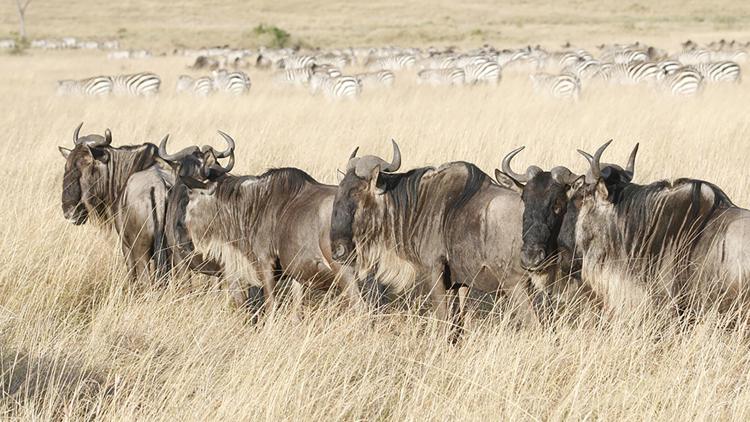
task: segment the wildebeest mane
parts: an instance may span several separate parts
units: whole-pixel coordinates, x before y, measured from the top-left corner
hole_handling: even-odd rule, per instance
[[[378,184],[384,190],[384,194],[390,198],[397,211],[403,216],[407,210],[418,208],[419,192],[422,179],[425,173],[434,169],[431,167],[424,167],[411,170],[405,173],[387,173],[381,172],[378,177]]]
[[[673,252],[684,253],[691,249],[716,211],[735,206],[728,196],[714,184],[695,179],[679,179],[672,183],[665,181],[660,181],[647,185],[628,184],[615,192],[614,202],[619,224],[624,224],[624,243],[631,256],[639,255],[658,256],[671,247]],[[687,186],[691,189],[688,198],[673,195],[667,190]],[[704,205],[702,190],[705,185],[713,193],[713,203],[708,207]]]
[[[465,162],[458,162],[455,164],[463,164],[468,172],[464,187],[458,198],[449,205],[446,216],[449,217],[468,203],[480,190],[489,176],[476,166],[473,164]]]
[[[318,185],[319,183],[311,176],[302,170],[295,168],[274,168],[266,171],[259,176],[229,176],[221,180],[217,187],[216,193],[221,200],[228,200],[235,197],[241,193],[240,185],[249,180],[254,180],[258,182],[260,186],[266,186],[266,190],[271,192],[282,193],[293,195],[299,192],[308,184]]]

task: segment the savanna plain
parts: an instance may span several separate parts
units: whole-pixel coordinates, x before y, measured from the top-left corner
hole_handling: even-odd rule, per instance
[[[237,140],[235,174],[257,174],[270,167],[301,167],[322,182],[336,184],[336,169],[344,167],[352,148],[390,158],[390,138],[399,141],[405,169],[457,160],[471,161],[491,175],[509,149],[526,145],[515,166],[563,164],[582,174],[588,166],[575,149],[591,151],[610,138],[615,140],[605,157],[609,162],[624,162],[636,141],[641,143],[635,178],[636,183],[687,176],[716,182],[739,206],[750,207],[750,187],[745,179],[750,136],[750,85],[712,86],[697,98],[677,98],[642,87],[584,88],[578,103],[535,96],[526,77],[508,73],[497,87],[440,88],[415,85],[413,73],[398,74],[394,89],[366,91],[358,100],[333,102],[301,90],[273,88],[267,72],[249,69],[254,84],[248,96],[196,98],[174,94],[174,83],[189,62],[185,57],[166,56],[140,60],[108,61],[104,53],[27,51],[24,55],[0,55],[0,115],[3,194],[0,223],[0,418],[31,420],[570,420],[590,419],[747,420],[750,416],[750,339],[746,328],[728,328],[723,316],[710,314],[690,323],[656,317],[634,324],[624,318],[603,322],[592,309],[545,329],[519,328],[502,312],[473,315],[458,346],[445,341],[441,324],[417,304],[365,314],[349,311],[333,293],[307,305],[301,322],[284,309],[259,324],[251,324],[246,313],[231,306],[223,285],[197,276],[171,281],[167,287],[134,283],[128,278],[115,235],[88,225],[75,227],[63,219],[60,202],[64,161],[56,146],[71,146],[73,129],[83,120],[85,134],[111,129],[115,145],[158,141],[168,132],[174,149],[195,144],[223,145],[216,129],[229,133]],[[144,70],[154,71],[163,78],[162,92],[155,98],[76,98],[55,96],[55,80]],[[635,27],[600,36],[602,42],[633,41]],[[662,48],[677,49],[680,36],[660,36]],[[707,41],[725,28],[701,22]],[[421,42],[407,37],[394,41]]]

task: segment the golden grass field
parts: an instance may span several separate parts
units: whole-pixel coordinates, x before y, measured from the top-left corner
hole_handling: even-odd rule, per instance
[[[163,56],[147,60],[108,61],[103,53],[31,51],[21,56],[0,55],[0,127],[3,131],[1,176],[4,183],[0,231],[0,419],[41,420],[582,420],[747,420],[750,416],[750,339],[744,330],[727,330],[719,317],[708,316],[688,328],[675,321],[651,319],[635,327],[628,320],[599,325],[591,313],[576,323],[559,323],[549,330],[517,329],[502,315],[471,318],[463,342],[450,347],[428,311],[399,311],[368,315],[354,314],[330,299],[308,309],[301,323],[284,311],[260,325],[249,325],[246,314],[230,307],[226,292],[206,279],[176,280],[167,289],[130,283],[114,235],[88,225],[77,227],[65,222],[59,205],[64,162],[56,146],[70,146],[73,128],[84,120],[83,134],[111,128],[115,145],[157,141],[170,132],[174,149],[190,144],[221,143],[217,128],[237,139],[237,174],[256,174],[269,167],[296,166],[331,184],[353,148],[390,157],[390,137],[400,143],[404,169],[454,160],[472,161],[491,175],[508,150],[526,144],[515,166],[564,164],[581,173],[587,165],[574,149],[593,150],[606,139],[615,138],[605,160],[623,162],[635,142],[641,143],[636,182],[687,176],[715,181],[739,206],[750,207],[750,187],[745,179],[750,135],[750,85],[710,86],[700,98],[677,99],[642,88],[585,89],[578,104],[535,97],[525,76],[505,75],[500,86],[452,89],[415,86],[412,73],[399,75],[394,90],[364,92],[360,101],[332,103],[303,91],[272,89],[268,74],[250,69],[254,85],[249,96],[200,99],[174,96],[174,82],[190,60]],[[306,2],[294,2],[304,13],[281,12],[275,2],[258,2],[223,21],[200,22],[185,35],[176,34],[193,21],[173,16],[163,25],[135,18],[130,8],[110,6],[102,15],[121,14],[129,33],[138,31],[132,45],[192,42],[218,43],[223,34],[237,34],[244,22],[260,16],[314,42],[343,43],[333,35],[339,30],[355,43],[384,43],[406,23],[459,14],[443,42],[479,43],[483,40],[464,37],[471,27],[495,27],[503,16],[527,16],[529,24],[502,30],[498,39],[525,41],[541,30],[543,39],[565,40],[566,27],[577,37],[597,36],[589,41],[629,41],[637,34],[621,26],[605,37],[607,22],[621,22],[631,3],[567,2],[600,17],[587,29],[560,6],[545,8],[533,0],[485,15],[489,1],[465,7],[444,1],[417,19],[416,5],[401,17],[398,3],[346,9],[343,1],[318,9]],[[54,80],[141,70],[152,70],[163,77],[163,93],[154,99],[56,97]],[[31,35],[35,18],[49,25],[47,35],[99,35],[98,11],[76,26],[71,20],[91,2],[71,1],[61,5],[33,3],[28,12]],[[677,32],[688,21],[699,35],[732,34],[738,27],[719,28],[713,19],[694,20],[708,4],[693,1],[666,23],[655,18],[650,35],[671,43],[658,45],[674,50],[687,32]],[[749,13],[739,1],[709,7],[746,25]],[[681,3],[670,0],[631,14],[663,16]],[[172,12],[154,2],[137,1],[159,16]],[[4,8],[0,28],[11,32],[16,21]],[[208,16],[230,16],[229,5],[217,5]],[[195,16],[196,0],[177,8]],[[409,42],[413,29],[403,29],[407,35],[390,40]],[[551,24],[557,13],[571,23]],[[610,17],[606,6],[618,6]]]

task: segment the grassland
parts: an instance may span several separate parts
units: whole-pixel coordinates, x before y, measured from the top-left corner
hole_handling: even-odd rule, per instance
[[[471,318],[464,341],[454,348],[440,338],[440,325],[424,310],[359,316],[345,310],[330,297],[298,323],[283,312],[271,321],[252,327],[243,313],[231,308],[222,288],[205,279],[179,280],[166,289],[129,283],[114,236],[91,226],[74,227],[63,219],[60,207],[63,161],[55,147],[70,144],[74,126],[85,120],[84,133],[112,129],[115,145],[157,140],[169,132],[176,146],[220,142],[216,128],[230,133],[238,140],[236,174],[255,174],[269,167],[298,166],[323,182],[334,183],[352,148],[389,157],[391,136],[400,142],[405,168],[461,160],[472,161],[491,174],[507,150],[526,144],[517,166],[563,164],[581,173],[587,165],[574,149],[594,150],[604,140],[615,138],[606,160],[623,162],[635,142],[641,143],[636,182],[689,176],[717,182],[740,206],[750,207],[750,187],[745,179],[749,149],[748,85],[711,87],[698,99],[676,99],[639,88],[588,89],[576,104],[535,97],[525,77],[508,74],[497,88],[440,89],[413,85],[411,74],[400,75],[394,90],[365,92],[358,102],[331,103],[302,91],[272,89],[267,73],[250,71],[254,84],[249,97],[195,99],[173,95],[174,81],[188,63],[184,58],[160,57],[147,60],[109,61],[100,53],[33,51],[21,56],[0,56],[0,115],[3,194],[0,231],[0,419],[43,420],[575,420],[586,419],[747,420],[750,416],[750,344],[745,331],[727,330],[719,317],[708,316],[689,328],[670,320],[652,319],[635,328],[626,320],[600,325],[590,313],[578,323],[558,323],[553,330],[516,330],[504,315]],[[689,37],[747,36],[747,11],[741,2],[686,3],[671,0],[638,8],[634,2],[566,2],[561,5],[514,2],[503,7],[485,2],[364,5],[254,2],[252,7],[222,2],[207,8],[203,19],[196,1],[170,6],[140,0],[101,10],[82,0],[56,4],[33,3],[28,12],[31,36],[109,36],[126,27],[125,39],[132,46],[227,43],[239,40],[243,29],[262,21],[277,24],[309,42],[335,45],[395,42],[479,44],[485,40],[469,36],[474,29],[501,31],[487,38],[510,43],[537,40],[631,41],[632,37],[653,37],[674,50],[676,41]],[[164,77],[164,93],[155,99],[88,99],[54,97],[54,80],[148,69]],[[428,30],[436,39],[419,39],[420,24],[443,25],[443,16],[451,16],[447,31]],[[14,30],[14,15],[1,11],[0,33]],[[654,30],[625,29],[628,15],[636,22],[653,22]],[[716,16],[734,16],[726,29]]]
[[[747,37],[750,24],[750,11],[746,2],[737,0],[695,1],[667,0],[658,2],[641,0],[614,1],[570,0],[555,2],[536,0],[512,0],[503,2],[487,0],[456,1],[452,0],[429,0],[362,2],[331,0],[323,2],[260,0],[249,3],[236,0],[166,2],[155,0],[137,0],[101,5],[90,0],[36,1],[28,8],[28,31],[31,38],[74,36],[88,38],[118,38],[126,48],[146,48],[163,51],[180,46],[196,47],[228,44],[249,47],[268,41],[251,30],[260,24],[276,25],[292,34],[292,41],[316,46],[341,47],[364,45],[478,45],[485,42],[507,45],[543,42],[558,45],[570,40],[575,43],[611,41],[615,33],[621,40],[662,41],[684,41],[683,36],[701,39]],[[0,37],[12,35],[18,29],[15,9],[9,0],[0,10]]]

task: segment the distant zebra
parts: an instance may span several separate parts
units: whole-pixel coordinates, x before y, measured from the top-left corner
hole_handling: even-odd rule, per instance
[[[161,82],[160,77],[154,73],[146,72],[139,72],[141,73],[118,75],[112,77],[113,85],[113,93],[117,95],[150,96],[158,94]]]
[[[580,61],[576,62],[563,68],[563,71],[566,72],[575,74],[579,79],[586,80],[590,79],[597,75],[603,65],[600,61],[591,59],[592,60],[588,60]]]
[[[187,75],[180,75],[177,80],[176,89],[176,93],[189,93],[193,95],[205,97],[212,93],[214,89],[213,81],[209,76],[200,77],[195,79]]]
[[[212,78],[215,89],[220,92],[225,92],[234,95],[242,95],[248,93],[251,86],[251,82],[249,76],[242,71],[228,72],[225,70],[221,70],[212,72]]]
[[[291,56],[285,57],[278,62],[277,64],[280,69],[297,69],[311,67],[315,65],[316,61],[315,57],[302,55],[304,56]]]
[[[314,65],[310,68],[313,70],[313,73],[322,73],[330,77],[335,77],[342,76],[342,71],[338,68],[332,65],[325,64],[327,65]]]
[[[426,69],[441,69],[445,68],[456,67],[457,60],[456,56],[452,55],[439,55],[422,59],[417,63],[417,67],[421,70]]]
[[[464,67],[465,77],[466,83],[474,84],[481,83],[488,83],[496,86],[501,79],[501,67],[494,61],[487,61],[483,63],[470,64]]]
[[[660,71],[667,74],[671,74],[678,69],[683,66],[679,61],[673,60],[663,60],[656,63]]]
[[[98,76],[80,80],[63,80],[57,81],[57,95],[74,95],[97,96],[105,96],[111,94],[113,89],[113,82],[111,77],[107,76]]]
[[[314,74],[310,80],[310,88],[312,95],[321,91],[329,98],[333,99],[346,98],[355,98],[359,96],[361,92],[361,86],[359,80],[352,76],[328,77],[322,74]]]
[[[454,67],[453,68],[439,69],[428,69],[422,70],[417,73],[417,84],[421,84],[425,83],[433,85],[463,85],[466,81],[466,73],[462,68]]]
[[[692,65],[702,63],[709,63],[712,59],[712,52],[709,50],[696,48],[691,50],[684,51],[677,56],[677,60],[681,62],[684,65]]]
[[[659,73],[659,78],[663,89],[668,90],[672,95],[679,96],[693,96],[701,93],[704,86],[704,79],[702,74],[692,66],[686,66],[676,70],[672,74]]]
[[[296,86],[307,85],[310,79],[313,74],[313,70],[310,68],[301,68],[299,69],[287,69],[274,72],[272,76],[272,81],[277,85],[292,85]]]
[[[740,67],[736,62],[730,61],[720,61],[722,62],[704,63],[700,63],[692,66],[702,74],[706,81],[711,82],[732,82],[739,83],[741,79],[741,72]]]
[[[413,68],[416,64],[416,59],[415,55],[404,54],[400,55],[378,58],[367,65],[368,70],[374,71],[375,70],[390,70],[394,71]]]
[[[636,62],[630,63],[606,64],[602,65],[597,75],[602,79],[606,81],[622,84],[636,84],[644,82],[652,82],[656,80],[657,75],[660,71],[659,67],[656,63],[650,62]]]
[[[388,70],[381,70],[381,71],[362,73],[354,75],[360,82],[364,86],[382,86],[389,87],[393,85],[395,81],[395,75],[392,71]]]
[[[544,73],[539,73],[530,75],[533,87],[536,92],[548,95],[557,98],[569,98],[577,101],[580,95],[581,85],[579,78],[572,74],[568,73],[563,73],[559,75],[555,75]]]

